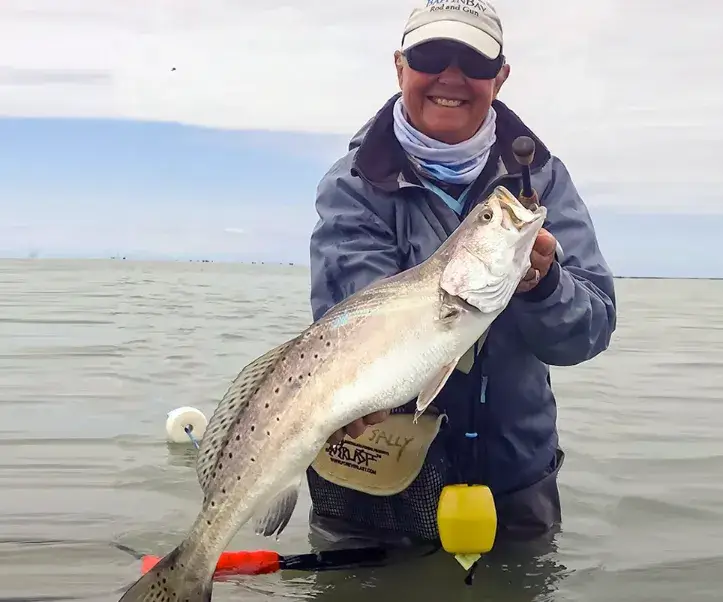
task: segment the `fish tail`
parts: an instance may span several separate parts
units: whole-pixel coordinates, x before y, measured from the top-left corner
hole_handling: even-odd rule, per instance
[[[124,593],[118,602],[211,602],[213,582],[213,575],[199,575],[189,568],[185,561],[184,544],[181,544],[160,560],[157,564],[141,577]]]

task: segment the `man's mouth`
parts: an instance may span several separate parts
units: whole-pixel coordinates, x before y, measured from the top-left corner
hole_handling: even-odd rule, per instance
[[[454,99],[445,97],[437,96],[429,96],[428,99],[433,103],[439,106],[450,108],[456,108],[461,106],[467,102],[467,101],[459,99]]]

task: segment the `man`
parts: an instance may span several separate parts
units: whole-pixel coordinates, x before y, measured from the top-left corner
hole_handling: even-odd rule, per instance
[[[423,465],[414,473],[409,486],[388,495],[371,495],[364,485],[344,484],[314,466],[307,472],[312,501],[311,529],[330,540],[362,536],[377,540],[404,538],[431,540],[437,539],[436,509],[442,486],[473,479],[489,486],[494,496],[500,534],[545,534],[561,520],[557,475],[565,456],[558,444],[555,401],[549,377],[549,366],[567,366],[587,361],[607,349],[617,322],[613,278],[598,246],[590,216],[561,160],[496,96],[511,73],[503,52],[502,26],[493,6],[481,0],[427,0],[412,12],[404,30],[401,47],[394,55],[400,89],[352,139],[348,151],[320,181],[316,203],[319,220],[311,238],[311,302],[315,320],[349,295],[378,279],[412,267],[432,254],[472,208],[499,183],[517,194],[521,187],[520,170],[510,147],[519,135],[529,136],[537,143],[531,180],[549,217],[531,255],[532,266],[506,310],[495,322],[469,368],[455,371],[433,404],[447,417],[447,425],[430,439]],[[356,421],[331,439],[359,438],[370,425],[385,425],[386,413]],[[471,428],[480,435],[473,442],[464,436]],[[413,412],[414,403],[391,414]]]

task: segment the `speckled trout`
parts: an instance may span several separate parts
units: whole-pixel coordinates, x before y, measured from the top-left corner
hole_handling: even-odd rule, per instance
[[[377,281],[344,300],[294,338],[274,348],[247,365],[232,382],[210,420],[198,451],[197,474],[204,496],[200,512],[184,540],[126,591],[120,602],[208,602],[211,598],[214,572],[219,557],[239,528],[251,521],[257,534],[279,537],[291,518],[305,471],[335,431],[369,413],[396,408],[417,399],[415,419],[430,405],[464,354],[480,339],[507,305],[530,264],[531,248],[547,214],[545,207],[526,208],[504,188],[498,187],[469,213],[452,235],[424,262],[406,271]]]

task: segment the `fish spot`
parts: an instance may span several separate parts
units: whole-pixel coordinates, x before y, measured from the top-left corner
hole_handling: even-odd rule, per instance
[[[288,380],[288,382],[292,382],[292,377],[289,377]]]
[[[221,492],[223,493],[221,494],[226,494],[226,489],[224,488],[222,488]]]
[[[241,476],[239,475],[237,475],[237,481],[240,481],[241,480]]]
[[[253,424],[250,428],[250,429],[252,432],[255,431],[255,427]]]
[[[223,467],[223,464],[221,463],[219,463],[218,468],[220,471]]]
[[[328,347],[332,344],[328,341],[326,343],[327,348]]]
[[[241,435],[237,435],[236,437],[236,441],[239,441],[241,437],[239,436]]]
[[[305,354],[303,353],[302,354],[301,352],[300,357],[302,360],[305,356]]]
[[[278,422],[280,422],[280,418],[278,415],[276,418],[277,423]]]
[[[265,408],[268,409],[269,407],[269,403],[267,403],[269,402],[265,403]]]
[[[211,507],[215,507],[216,503],[215,505],[215,501],[211,501],[211,504],[210,502]]]
[[[278,386],[275,390],[275,394],[276,393],[278,394],[280,390]]]
[[[272,432],[268,431],[266,432],[267,436],[269,436],[272,434],[270,433]]]
[[[250,458],[251,462],[255,462],[255,458],[253,457]]]
[[[230,459],[234,456],[233,455],[232,453],[228,453],[229,460]]]
[[[206,524],[210,526],[211,524],[211,520],[207,520],[206,522],[208,523]]]
[[[318,359],[319,356],[318,353],[313,356],[315,357],[313,358]]]

